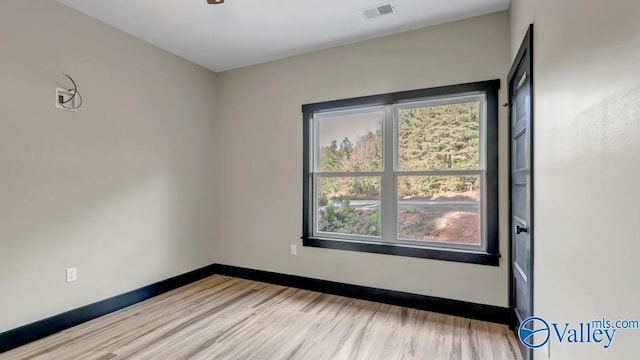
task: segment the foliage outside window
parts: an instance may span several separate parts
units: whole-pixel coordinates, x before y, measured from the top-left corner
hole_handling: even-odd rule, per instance
[[[465,251],[471,253],[497,255],[497,92],[499,83],[492,81],[353,99],[304,106],[305,122],[305,246],[322,243],[322,247],[332,247],[331,242],[342,241],[341,248],[356,250],[360,244],[376,253],[408,254],[414,248],[423,256],[459,261],[447,255],[429,256],[429,250]]]

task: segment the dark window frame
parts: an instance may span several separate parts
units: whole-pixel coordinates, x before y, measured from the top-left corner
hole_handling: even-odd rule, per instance
[[[487,265],[499,266],[499,216],[498,161],[498,100],[500,85],[500,79],[492,80],[375,95],[302,105],[303,124],[303,246],[394,255]],[[486,251],[465,250],[452,248],[368,241],[351,240],[313,236],[313,222],[311,218],[313,213],[313,188],[310,155],[313,144],[310,138],[312,121],[314,113],[320,111],[345,109],[372,106],[383,106],[421,99],[462,94],[471,92],[483,92],[486,96],[486,198],[482,200],[486,201]]]

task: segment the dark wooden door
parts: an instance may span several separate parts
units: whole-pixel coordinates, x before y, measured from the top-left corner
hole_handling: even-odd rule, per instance
[[[511,305],[513,309],[516,328],[527,318],[533,315],[533,224],[532,139],[533,111],[532,43],[532,26],[528,32],[512,67],[509,77],[510,123],[510,186],[511,200],[510,204],[511,224]],[[522,347],[525,359],[529,358],[531,352]]]

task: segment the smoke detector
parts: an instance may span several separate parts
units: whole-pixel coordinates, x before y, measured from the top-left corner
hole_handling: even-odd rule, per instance
[[[362,9],[361,11],[366,19],[370,19],[382,16],[389,15],[397,13],[396,5],[392,2],[387,2],[370,7]]]

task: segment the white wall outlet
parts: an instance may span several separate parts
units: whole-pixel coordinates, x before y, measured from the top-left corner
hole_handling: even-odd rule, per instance
[[[77,280],[77,268],[75,267],[71,267],[73,268],[67,268],[66,271],[66,282],[68,283],[73,282]]]
[[[79,103],[79,97],[77,96],[74,97],[74,92],[67,89],[61,88],[56,88],[55,100],[55,104],[56,108],[65,110],[70,111],[77,111],[77,107]]]
[[[293,244],[291,246],[291,255],[297,255],[297,245]]]

